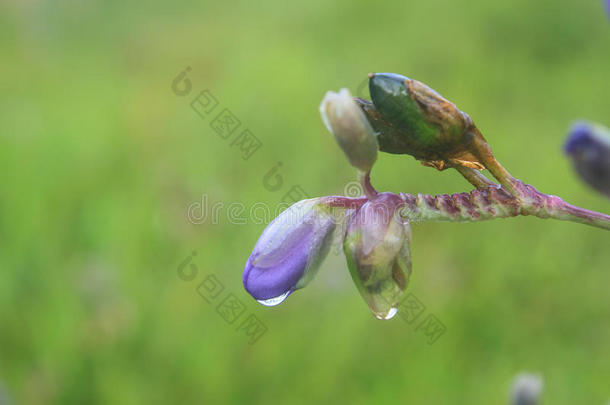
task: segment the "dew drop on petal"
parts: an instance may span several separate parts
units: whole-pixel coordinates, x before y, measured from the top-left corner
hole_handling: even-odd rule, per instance
[[[398,311],[398,309],[394,307],[392,307],[386,312],[378,312],[372,311],[374,315],[377,319],[384,320],[388,320],[394,317]]]
[[[272,298],[264,300],[258,300],[256,301],[265,306],[276,306],[280,304],[290,295],[292,291],[290,290],[285,293],[279,296]]]

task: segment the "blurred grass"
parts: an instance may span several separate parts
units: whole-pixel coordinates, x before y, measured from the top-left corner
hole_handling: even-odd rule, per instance
[[[382,3],[313,0],[305,4],[263,1],[159,3],[7,1],[0,6],[0,171],[0,385],[16,403],[354,403],[504,403],[512,375],[524,369],[540,372],[545,378],[545,404],[600,403],[610,399],[610,305],[607,294],[610,277],[610,234],[580,225],[524,218],[474,224],[423,224],[414,226],[412,290],[447,327],[447,332],[431,347],[416,328],[398,319],[383,323],[372,318],[353,285],[341,256],[330,256],[314,283],[277,308],[266,309],[253,302],[240,285],[242,267],[264,225],[232,225],[224,213],[219,223],[189,224],[185,210],[205,193],[211,201],[277,204],[292,185],[299,185],[312,196],[340,193],[355,174],[320,122],[317,106],[326,90],[349,87],[354,93],[370,71],[398,72],[426,82],[470,114],[488,139],[500,161],[520,179],[586,208],[610,213],[610,203],[578,182],[559,149],[571,121],[582,118],[609,124],[610,26],[598,1],[453,2],[446,0]],[[383,190],[434,193],[463,191],[469,186],[454,173],[431,171],[408,157],[383,155],[374,170],[374,183]],[[248,162],[188,107],[193,95],[207,88],[264,143]],[[213,272],[269,329],[254,346],[195,292],[196,285]],[[176,267],[195,249],[199,277],[189,284],[177,278]],[[171,92],[171,81],[188,65],[194,93],[181,99]],[[272,193],[263,187],[262,177],[281,160],[283,188]]]

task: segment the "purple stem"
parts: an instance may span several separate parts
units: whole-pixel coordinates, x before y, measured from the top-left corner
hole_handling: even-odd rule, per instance
[[[516,180],[514,185],[520,197],[516,198],[503,188],[495,186],[477,189],[469,193],[443,194],[435,196],[420,194],[414,195],[401,193],[401,197],[405,202],[406,206],[403,215],[413,221],[435,220],[440,221],[473,221],[512,217],[520,215],[531,215],[541,218],[550,218],[575,222],[610,230],[610,216],[581,208],[567,203],[558,197],[541,193],[532,186]]]
[[[439,221],[468,222],[530,215],[542,218],[549,218],[580,223],[610,230],[610,215],[600,213],[584,209],[567,203],[557,196],[541,193],[532,186],[518,180],[513,184],[521,197],[517,198],[500,186],[493,186],[476,189],[469,193],[443,194],[434,196],[425,194],[419,194],[415,195],[403,193],[399,194],[405,203],[403,215],[411,221]],[[324,199],[325,204],[330,207],[349,209],[358,209],[369,200],[366,196],[353,198],[340,196],[329,196]]]
[[[368,201],[367,197],[359,197],[351,198],[353,197],[335,196],[328,196],[330,197],[325,197],[323,201],[327,206],[331,207],[349,209],[357,209],[361,207],[365,203]]]

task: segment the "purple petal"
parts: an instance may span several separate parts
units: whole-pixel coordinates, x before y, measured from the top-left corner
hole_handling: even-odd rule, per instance
[[[320,207],[320,199],[313,199],[298,202],[285,211],[267,226],[256,245],[244,268],[243,279],[244,288],[257,300],[263,301],[289,294],[293,291],[304,286],[312,277],[321,261],[328,251],[330,240],[330,236],[335,226],[334,218],[325,207]]]

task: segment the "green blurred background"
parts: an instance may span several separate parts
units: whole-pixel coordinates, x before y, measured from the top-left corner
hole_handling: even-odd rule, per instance
[[[318,105],[327,90],[349,87],[355,94],[369,72],[398,72],[427,83],[471,115],[492,146],[497,157],[516,177],[583,207],[609,213],[610,202],[578,181],[560,150],[567,128],[580,117],[610,125],[610,25],[599,0],[429,1],[188,2],[6,1],[0,8],[0,338],[0,402],[17,404],[322,403],[504,404],[512,377],[523,369],[541,373],[545,381],[544,404],[605,403],[610,397],[610,233],[582,225],[524,217],[480,223],[427,223],[414,225],[411,290],[446,327],[446,332],[431,346],[421,331],[397,317],[387,322],[374,319],[352,283],[342,255],[331,254],[313,283],[274,309],[260,306],[242,289],[242,268],[264,226],[249,219],[243,225],[227,219],[227,208],[233,201],[249,207],[259,201],[275,207],[296,184],[312,196],[341,194],[355,174],[319,118]],[[381,155],[372,175],[379,190],[436,193],[467,191],[470,187],[455,171],[436,172],[405,156]],[[203,89],[209,89],[222,107],[231,111],[263,144],[249,160],[209,127],[214,115],[200,118],[189,104]],[[211,273],[226,287],[220,298],[230,293],[247,308],[242,318],[229,325],[217,311],[218,300],[208,304],[197,292],[198,285]],[[203,198],[225,206],[217,221],[188,222],[187,209]],[[253,313],[268,330],[254,345],[238,324]],[[186,97],[173,94],[172,80],[189,65],[192,90]],[[177,266],[195,250],[196,279],[184,282],[177,275]],[[280,161],[281,185],[274,192],[264,185],[263,178]]]

